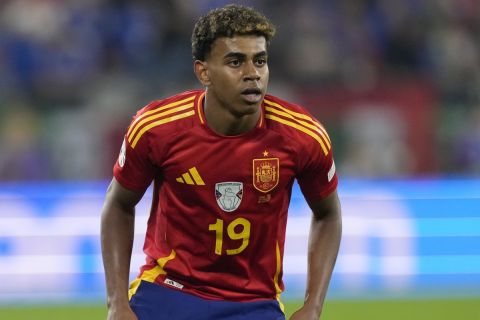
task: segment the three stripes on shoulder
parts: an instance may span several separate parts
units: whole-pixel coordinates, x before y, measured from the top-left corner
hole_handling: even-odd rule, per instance
[[[184,99],[170,103],[148,111],[141,115],[132,122],[127,133],[128,140],[133,149],[144,133],[154,127],[184,118],[192,116],[196,113],[194,109],[196,95],[192,95]],[[331,148],[331,141],[326,131],[323,126],[311,117],[305,114],[293,111],[271,100],[264,99],[265,111],[265,118],[278,122],[296,129],[308,135],[317,141],[320,145],[325,155],[328,155]],[[182,177],[185,183],[195,180]]]

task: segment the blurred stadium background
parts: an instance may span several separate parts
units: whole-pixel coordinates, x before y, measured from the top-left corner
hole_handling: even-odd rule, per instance
[[[324,319],[480,319],[480,36],[480,1],[476,0],[339,0],[273,1],[233,1],[256,7],[265,13],[279,28],[270,50],[270,93],[303,104],[325,124],[334,143],[336,161],[341,180],[339,191],[344,211],[344,236],[326,307]],[[189,39],[196,18],[210,9],[231,2],[202,0],[157,1],[149,0],[4,0],[0,2],[0,319],[93,319],[105,318],[103,273],[99,245],[99,217],[105,191],[126,127],[135,111],[152,100],[162,98],[182,90],[199,87],[193,75]],[[304,289],[308,210],[296,188],[291,205],[285,261],[286,301],[290,311],[301,300]],[[135,251],[131,270],[134,277],[142,261],[141,246],[149,197],[139,205]]]

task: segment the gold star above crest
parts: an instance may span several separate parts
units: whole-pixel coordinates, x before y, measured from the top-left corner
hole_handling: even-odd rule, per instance
[[[269,153],[266,149],[263,153],[263,156],[266,157],[270,154]]]

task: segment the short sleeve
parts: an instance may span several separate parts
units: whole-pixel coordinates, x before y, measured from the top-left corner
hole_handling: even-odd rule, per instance
[[[325,134],[320,142],[316,140],[309,140],[302,144],[304,148],[299,154],[299,160],[300,166],[299,171],[297,174],[297,180],[304,196],[309,202],[321,199],[326,197],[335,190],[338,184],[338,178],[336,172],[335,163],[333,157],[333,152],[330,141],[327,134]]]
[[[155,167],[150,160],[149,154],[148,139],[141,139],[139,143],[136,144],[134,149],[128,139],[127,135],[125,135],[121,148],[119,156],[114,166],[113,171],[114,176],[121,185],[128,189],[136,191],[143,191],[149,186],[153,179],[155,174]]]

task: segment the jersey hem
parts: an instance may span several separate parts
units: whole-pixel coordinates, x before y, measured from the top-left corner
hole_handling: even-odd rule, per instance
[[[191,289],[192,288],[184,289],[180,289],[166,284],[158,281],[162,277],[158,277],[153,283],[162,287],[191,295],[205,300],[214,301],[218,301],[239,302],[243,302],[266,301],[280,301],[274,297],[262,297],[254,298],[238,299],[234,299],[217,297],[213,297],[209,295],[203,294],[200,291]],[[168,276],[165,277],[168,278]],[[146,280],[141,280],[144,281]]]

